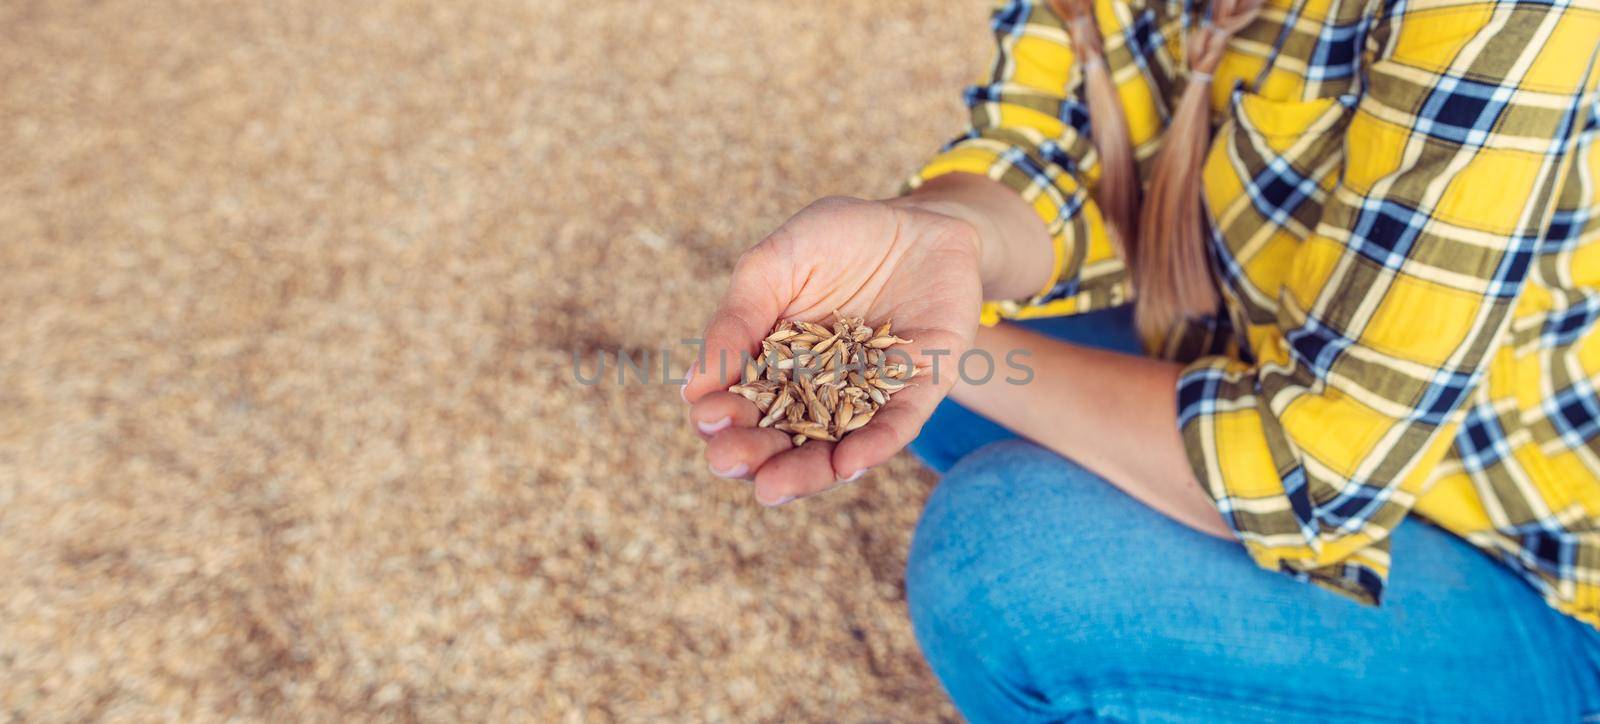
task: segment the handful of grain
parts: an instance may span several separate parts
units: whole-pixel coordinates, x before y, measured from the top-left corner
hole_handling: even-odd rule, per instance
[[[837,441],[845,435],[866,425],[878,410],[918,372],[909,355],[890,348],[912,341],[892,336],[890,321],[873,330],[859,318],[845,318],[835,312],[832,328],[809,322],[781,321],[762,343],[761,356],[745,361],[741,382],[728,390],[754,402],[763,415],[758,425],[790,433],[795,447],[809,440]]]

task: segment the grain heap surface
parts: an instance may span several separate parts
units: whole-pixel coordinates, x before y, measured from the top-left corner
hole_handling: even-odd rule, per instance
[[[885,196],[966,122],[959,89],[987,66],[991,2],[509,0],[224,3],[193,0],[13,0],[0,3],[0,571],[0,721],[930,721],[955,717],[918,654],[905,609],[903,575],[912,530],[935,477],[902,455],[853,485],[774,511],[712,478],[675,385],[661,380],[662,340],[696,336],[741,253],[802,206],[827,193]],[[656,384],[575,383],[572,359],[648,351]],[[665,356],[674,377],[690,363],[693,348],[674,346]]]

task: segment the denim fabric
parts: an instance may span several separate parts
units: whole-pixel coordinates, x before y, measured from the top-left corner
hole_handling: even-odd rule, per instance
[[[948,401],[924,429],[912,450],[945,476],[928,502],[912,546],[907,577],[909,607],[916,635],[934,672],[965,716],[978,723],[1101,719],[1136,721],[1487,721],[1574,722],[1600,713],[1600,633],[1548,607],[1531,587],[1467,543],[1419,520],[1405,521],[1394,533],[1393,574],[1383,607],[1367,608],[1254,565],[1239,544],[1193,532],[1142,505],[1078,465],[1015,436]],[[1125,309],[1026,325],[1073,341],[1135,351]]]

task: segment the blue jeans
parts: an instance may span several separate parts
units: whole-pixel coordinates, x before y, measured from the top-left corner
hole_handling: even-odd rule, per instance
[[[1016,437],[985,419],[946,401],[911,449],[943,475],[916,530],[907,573],[908,601],[915,634],[931,667],[963,714],[975,723],[1092,719],[1176,721],[1499,721],[1576,722],[1600,713],[1600,632],[1547,607],[1533,589],[1473,547],[1424,522],[1409,519],[1394,532],[1392,577],[1382,608],[1367,608],[1254,565],[1239,544],[1212,538],[1168,520],[1072,462]],[[1125,309],[1025,325],[1079,343],[1137,351]]]

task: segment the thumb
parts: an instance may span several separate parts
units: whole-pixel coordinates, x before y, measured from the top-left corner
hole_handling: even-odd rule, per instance
[[[691,403],[710,392],[724,389],[739,379],[745,359],[759,355],[760,341],[765,338],[792,297],[792,291],[780,257],[772,251],[770,242],[763,242],[744,254],[735,268],[728,289],[705,330],[702,355],[690,366],[690,378],[683,390],[683,398]]]
[[[923,329],[902,331],[914,340],[910,347],[896,350],[908,355],[920,374],[889,400],[864,427],[845,436],[834,448],[833,459],[837,479],[852,479],[860,472],[885,462],[915,439],[940,402],[946,397],[957,376],[957,362],[968,345],[960,335],[944,330]],[[950,355],[940,370],[938,357]]]

